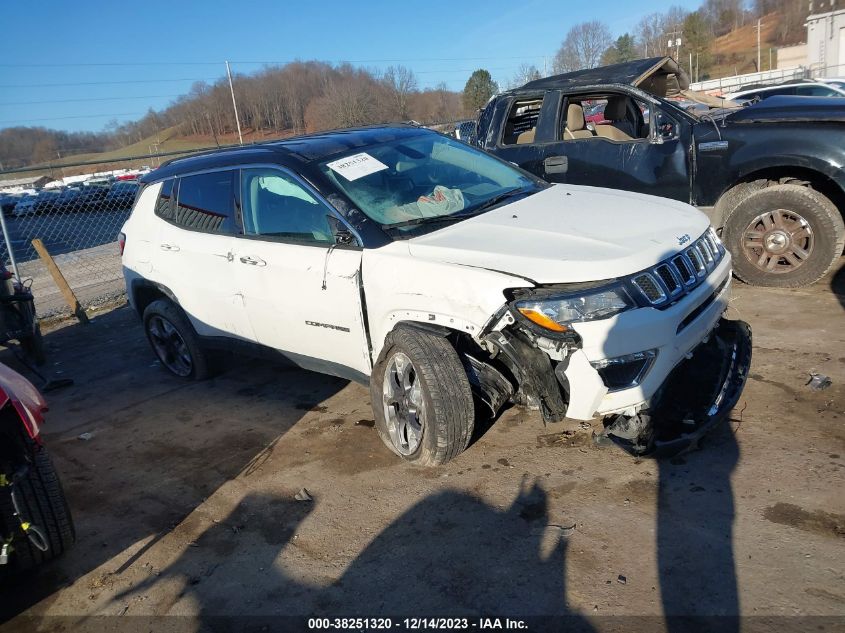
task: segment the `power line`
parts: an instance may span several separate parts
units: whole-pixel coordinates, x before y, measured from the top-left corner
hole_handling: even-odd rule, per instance
[[[83,63],[31,64],[22,63],[10,64],[0,64],[0,67],[9,68],[49,68],[72,67],[128,67],[161,66],[211,66],[224,65],[224,60],[211,62],[107,62]],[[438,58],[391,58],[351,60],[347,59],[329,60],[312,60],[327,63],[347,63],[351,64],[400,62],[435,62],[476,61],[539,58],[543,55],[522,55],[518,56],[470,57]],[[230,61],[230,64],[276,64],[281,65],[307,61],[309,60],[293,59],[295,60],[255,60]]]
[[[33,122],[76,119],[94,118],[107,117],[130,116],[145,116],[146,112],[134,113],[122,113],[100,114],[69,116],[43,118],[16,120],[10,120],[0,121],[2,125],[12,124],[29,123]]]
[[[143,84],[148,83],[180,82],[187,81],[216,81],[222,77],[207,77],[205,78],[189,78],[167,79],[135,80],[108,81],[86,82],[49,83],[41,84],[14,84],[0,85],[0,88],[31,88],[54,87],[71,87],[80,86],[103,85]]]
[[[170,98],[185,96],[185,92],[181,94],[161,95],[133,96],[127,97],[114,97],[92,98],[76,99],[27,101],[21,102],[0,102],[0,106],[34,105],[41,104],[52,104],[82,102],[113,101],[139,99]]]

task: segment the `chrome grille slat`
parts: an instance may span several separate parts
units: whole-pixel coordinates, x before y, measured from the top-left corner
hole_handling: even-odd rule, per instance
[[[695,283],[696,278],[691,264],[686,256],[683,253],[675,257],[672,261],[682,280],[685,285],[690,285]]]
[[[714,269],[724,257],[725,253],[713,232],[709,230],[680,253],[630,278],[632,283],[651,305],[669,304],[668,300],[691,291],[700,284],[705,276]]]
[[[675,266],[671,263],[656,266],[655,271],[670,295],[675,295],[682,291],[682,286],[679,278],[675,270]]]

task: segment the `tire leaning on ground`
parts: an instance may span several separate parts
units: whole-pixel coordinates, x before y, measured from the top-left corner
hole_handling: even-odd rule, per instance
[[[791,184],[777,184],[756,189],[744,196],[728,214],[721,238],[733,256],[733,272],[741,280],[752,285],[791,288],[809,285],[817,281],[827,273],[842,253],[845,242],[845,227],[842,216],[834,204],[824,195],[809,187]]]
[[[153,302],[144,310],[143,317],[144,330],[156,356],[165,368],[178,377],[189,380],[204,380],[210,376],[209,360],[192,325],[179,307],[168,299],[160,299]]]
[[[427,466],[441,465],[460,454],[468,446],[474,427],[474,405],[468,379],[456,351],[446,338],[400,325],[386,337],[384,350],[374,368],[370,383],[371,398],[377,430],[382,440],[391,451],[408,461]]]
[[[39,565],[60,556],[75,542],[75,530],[69,508],[60,481],[46,449],[42,446],[33,446],[33,454],[27,473],[15,486],[15,496],[22,517],[38,529],[46,539],[47,551],[41,551],[21,532],[20,519],[14,516],[14,507],[8,487],[0,488],[0,523],[5,526],[3,532],[17,531],[9,561],[14,570],[22,571]]]

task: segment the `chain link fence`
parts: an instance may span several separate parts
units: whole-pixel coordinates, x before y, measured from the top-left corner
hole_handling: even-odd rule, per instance
[[[120,298],[125,293],[117,239],[120,229],[128,217],[139,186],[136,179],[149,168],[136,159],[109,161],[108,165],[65,164],[60,167],[29,169],[25,172],[0,173],[0,201],[5,229],[0,251],[1,264],[18,274],[24,285],[30,286],[35,298],[36,310],[40,318],[56,316],[71,312],[61,278],[75,295],[83,309],[93,308]]]
[[[57,279],[56,268],[84,310],[119,300],[125,293],[118,241],[120,229],[128,217],[139,187],[138,177],[167,158],[187,155],[200,149],[116,160],[98,164],[89,162],[0,172],[0,201],[5,229],[0,249],[0,262],[9,269],[16,266],[19,277],[32,290],[39,319],[72,313],[61,279]],[[459,121],[426,126],[468,142],[474,131],[474,121]]]

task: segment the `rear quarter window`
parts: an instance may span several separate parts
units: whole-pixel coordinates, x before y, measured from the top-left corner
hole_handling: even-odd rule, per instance
[[[176,219],[176,208],[173,199],[174,179],[168,179],[163,182],[160,192],[155,205],[155,214],[163,219],[174,223]]]

